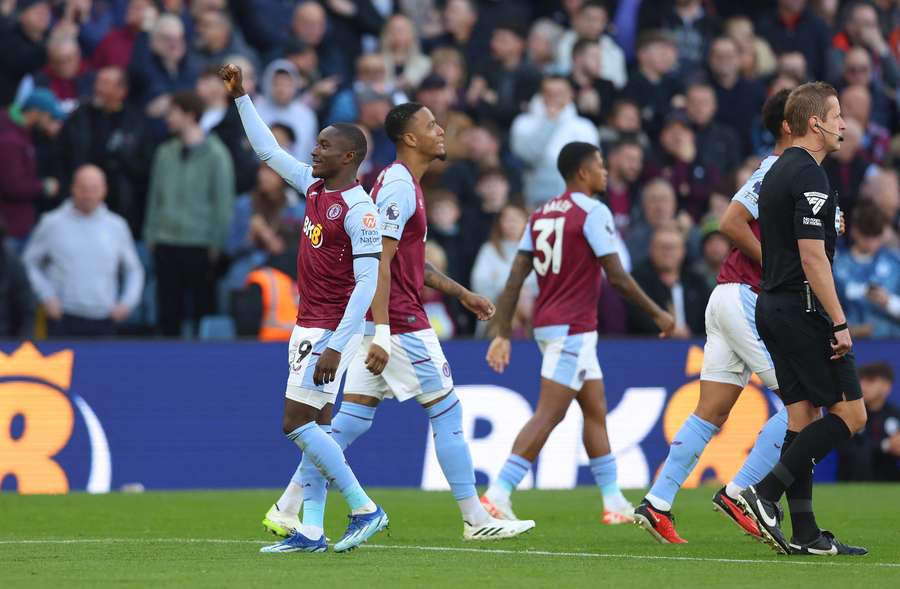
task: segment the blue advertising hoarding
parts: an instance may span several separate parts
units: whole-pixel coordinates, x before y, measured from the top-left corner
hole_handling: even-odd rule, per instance
[[[158,342],[53,343],[0,344],[0,489],[25,492],[108,491],[137,482],[150,489],[282,487],[290,477],[298,459],[298,450],[280,434],[287,355],[285,344]],[[669,441],[697,402],[702,341],[602,340],[598,352],[607,390],[611,444],[618,458],[620,483],[627,488],[648,486],[665,456]],[[454,341],[443,344],[465,412],[464,429],[470,441],[479,484],[498,473],[521,426],[528,420],[537,401],[541,357],[534,342],[515,342],[511,366],[504,375],[493,374],[484,361],[487,342]],[[387,401],[379,408],[372,430],[348,451],[348,457],[363,485],[442,489],[447,487],[433,452],[427,417],[416,403]],[[688,486],[710,476],[726,481],[736,472],[778,400],[754,382],[743,393],[732,417],[703,454]],[[576,404],[548,441],[532,475],[522,482],[525,488],[567,488],[592,481],[581,441],[581,415]],[[857,342],[858,363],[887,359],[900,372],[900,342]],[[833,477],[833,469],[821,464],[816,471],[819,478]]]

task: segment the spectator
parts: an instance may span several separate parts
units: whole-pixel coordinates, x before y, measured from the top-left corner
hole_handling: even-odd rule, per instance
[[[343,69],[338,73],[348,80],[352,74],[352,66],[356,60],[363,52],[363,38],[368,36],[372,37],[368,52],[374,50],[377,40],[385,25],[384,17],[375,7],[373,0],[324,0],[323,4],[326,10],[328,27],[327,42],[337,47],[342,55]],[[392,12],[388,8],[387,13]]]
[[[136,41],[141,32],[147,32],[151,30],[158,16],[158,10],[151,0],[130,0],[125,13],[125,21],[123,26],[110,30],[104,37],[93,53],[91,57],[93,67],[98,71],[104,67],[113,66],[126,70],[130,62],[133,48]]]
[[[694,132],[686,116],[681,111],[675,111],[668,116],[660,136],[660,149],[646,165],[644,170],[646,178],[663,177],[676,189],[679,201],[679,207],[685,209],[694,221],[698,222],[709,207],[709,198],[720,182],[720,173],[717,166],[701,162]]]
[[[691,265],[694,273],[703,279],[709,293],[715,288],[720,268],[731,251],[732,246],[730,241],[718,229],[718,221],[713,221],[708,229],[704,227],[700,247],[702,256]]]
[[[643,151],[639,143],[632,139],[623,139],[608,150],[608,171],[607,186],[605,200],[613,214],[617,229],[623,234],[627,234],[632,220],[632,211],[637,206],[639,181],[643,167]]]
[[[457,195],[464,211],[479,208],[479,198],[476,187],[479,177],[486,171],[500,171],[507,183],[508,192],[519,194],[521,187],[516,170],[501,160],[500,139],[491,127],[472,126],[462,132],[460,139],[464,156],[450,164],[440,180],[440,185]]]
[[[843,138],[841,148],[830,157],[823,161],[822,166],[828,176],[831,189],[837,191],[840,205],[848,219],[852,219],[852,213],[858,199],[858,191],[871,166],[861,148],[862,138],[862,129],[856,121],[848,118],[845,122],[846,128],[842,134]]]
[[[806,59],[804,55],[798,51],[781,53],[777,58],[777,74],[784,75],[788,75],[796,79],[798,83],[807,81],[810,77]]]
[[[893,108],[891,99],[881,80],[878,76],[873,75],[872,61],[868,53],[863,49],[856,47],[848,50],[844,62],[843,78],[839,87],[854,85],[864,86],[869,89],[871,98],[871,120],[885,127],[889,126]]]
[[[432,74],[426,78],[438,78],[443,80],[450,90],[451,96],[450,107],[459,108],[463,106],[467,88],[468,72],[467,64],[459,51],[450,47],[444,47],[435,50],[431,55],[432,69]],[[422,85],[418,86],[421,90]]]
[[[147,163],[152,157],[152,144],[146,133],[143,114],[134,106],[126,102],[128,90],[125,72],[117,67],[111,66],[100,69],[95,79],[92,99],[83,103],[67,118],[57,139],[56,175],[62,186],[71,186],[75,170],[87,164],[94,164],[104,172],[109,189],[106,205],[113,212],[123,217],[128,223],[133,235],[139,235],[143,224],[145,197],[148,176]]]
[[[259,65],[258,55],[247,43],[226,12],[219,10],[205,10],[196,16],[195,22],[196,30],[196,45],[195,50],[199,67],[204,68],[221,66],[230,55],[240,55],[251,61],[255,67]]]
[[[431,60],[422,53],[413,23],[407,16],[400,14],[394,14],[386,23],[381,38],[381,55],[387,76],[386,81],[389,86],[397,87],[410,92],[419,85],[431,69]]]
[[[776,54],[792,51],[800,51],[806,58],[810,72],[814,79],[823,79],[826,73],[826,52],[830,42],[830,31],[821,18],[808,8],[806,0],[778,0],[776,9],[766,12],[758,22],[758,33],[766,39]]]
[[[750,134],[753,122],[765,99],[765,90],[761,82],[742,78],[740,71],[740,61],[737,44],[729,37],[719,37],[712,44],[709,56],[709,66],[711,74],[711,83],[715,90],[718,106],[716,110],[716,120],[734,130],[741,142],[741,156],[750,152]]]
[[[444,294],[437,290],[425,287],[423,293],[423,305],[430,324],[435,331],[439,339],[445,340],[453,338],[457,331],[452,312],[448,304],[447,298]],[[443,247],[436,241],[428,240],[425,245],[425,255],[426,263],[430,264],[442,273],[448,273],[448,259]]]
[[[658,29],[666,32],[674,39],[678,49],[679,71],[682,75],[687,75],[698,69],[708,52],[711,40],[720,32],[721,26],[719,20],[713,15],[707,13],[701,0],[676,0],[660,3],[642,3],[640,18],[641,28]]]
[[[486,297],[496,303],[503,289],[528,221],[528,214],[521,206],[509,204],[503,207],[494,220],[488,240],[482,244],[472,267],[471,286],[473,291]],[[536,281],[532,275],[522,290],[526,297],[521,297],[513,320],[520,325],[528,322],[529,312],[536,294]],[[480,336],[485,334],[487,323],[479,323],[475,333]]]
[[[625,139],[636,140],[644,150],[648,150],[650,146],[650,139],[642,129],[642,122],[640,106],[636,101],[625,98],[619,98],[613,103],[605,125],[601,126],[598,130],[602,146],[606,149],[611,145]]]
[[[474,34],[478,20],[478,12],[473,0],[448,0],[445,5],[442,19],[445,32],[441,35],[428,40],[427,45],[428,50],[446,47],[454,48],[463,56],[468,64],[476,64],[487,52],[487,46]]]
[[[756,79],[768,76],[776,70],[776,57],[766,41],[756,35],[752,21],[747,16],[734,16],[725,21],[724,30],[725,35],[731,38],[737,44],[740,56],[740,65],[741,75],[748,79]]]
[[[874,203],[862,201],[853,212],[853,221],[850,226],[851,248],[837,256],[834,262],[835,282],[847,316],[847,320],[856,336],[887,337],[900,337],[900,252],[885,246],[885,231],[887,220],[883,213]]]
[[[524,60],[525,40],[523,31],[517,24],[501,24],[493,30],[490,43],[491,57],[478,69],[473,77],[468,90],[466,100],[469,107],[475,111],[478,120],[490,120],[505,130],[540,87],[541,73]]]
[[[216,66],[209,66],[199,77],[195,90],[204,103],[204,112],[200,120],[200,126],[206,134],[215,133],[229,151],[234,166],[236,194],[250,190],[255,183],[258,165],[258,158],[247,140],[237,107],[228,95],[220,77]]]
[[[294,7],[289,33],[285,43],[298,40],[307,46],[314,48],[317,56],[318,69],[323,77],[339,76],[346,80],[351,74],[350,65],[353,61],[345,62],[345,55],[333,40],[327,37],[328,23],[327,13],[321,4],[315,1],[303,0]]]
[[[2,220],[0,223],[0,338],[13,338],[23,340],[32,339],[36,308],[35,299],[24,267],[21,261],[13,250],[5,245],[6,233]]]
[[[616,93],[615,86],[609,81],[600,77],[599,66],[603,58],[599,43],[590,40],[580,39],[574,44],[572,59],[572,70],[569,79],[575,91],[575,101],[579,115],[592,121],[595,125],[599,125],[606,116],[614,101]]]
[[[180,18],[172,14],[163,14],[156,22],[149,35],[142,35],[135,44],[129,68],[130,92],[129,98],[137,105],[146,108],[146,113],[153,118],[160,118],[166,115],[172,93],[193,88],[199,72],[199,66],[194,57],[188,52],[184,26]]]
[[[888,169],[873,168],[861,187],[861,196],[875,203],[884,214],[887,220],[886,234],[885,241],[891,247],[898,247],[898,228],[900,228],[900,188],[896,171]]]
[[[480,246],[488,239],[491,230],[501,210],[511,202],[512,198],[509,182],[501,168],[484,169],[478,177],[475,187],[477,202],[474,206],[462,208],[461,223],[466,229],[466,242],[464,246],[462,258],[464,267],[469,269],[474,261]]]
[[[537,206],[562,193],[565,184],[557,169],[556,159],[563,145],[573,141],[582,141],[598,145],[599,138],[596,127],[588,120],[578,115],[573,100],[573,90],[567,78],[550,76],[544,79],[540,93],[532,99],[528,111],[516,117],[512,125],[510,142],[513,153],[525,162],[526,168],[524,179],[524,196],[529,207]]]
[[[844,29],[834,36],[831,47],[827,54],[828,79],[833,82],[839,82],[843,69],[843,62],[850,48],[860,48],[867,51],[874,66],[873,70],[876,77],[882,80],[887,87],[896,88],[900,79],[900,68],[887,43],[879,25],[877,12],[874,6],[866,2],[856,0],[847,8]]]
[[[35,78],[36,85],[49,88],[58,99],[64,112],[68,114],[78,106],[80,99],[90,95],[90,91],[93,81],[93,76],[87,63],[83,60],[77,40],[70,37],[63,37],[49,41],[47,47],[48,63]]]
[[[167,123],[174,137],[161,145],[156,152],[151,170],[144,238],[154,257],[157,281],[157,302],[160,330],[165,337],[180,335],[183,321],[190,316],[195,320],[212,311],[212,271],[225,242],[234,204],[234,174],[231,159],[226,148],[215,135],[205,135],[199,124],[203,109],[202,100],[194,92],[178,92],[172,98]],[[193,312],[187,316],[184,311],[184,299],[189,292]]]
[[[300,88],[300,78],[296,68],[290,61],[279,59],[269,64],[263,75],[261,87],[261,95],[255,102],[257,111],[264,122],[269,125],[278,122],[290,126],[297,138],[292,155],[301,162],[310,163],[311,155],[319,129],[315,113],[298,96]]]
[[[570,74],[572,67],[571,59],[573,47],[578,39],[585,39],[592,40],[600,44],[603,57],[599,73],[600,77],[611,81],[618,90],[625,87],[628,81],[626,68],[625,55],[622,49],[606,31],[609,20],[608,10],[605,4],[596,0],[587,0],[578,8],[575,20],[571,23],[573,30],[564,33],[557,47],[557,73]]]
[[[384,126],[384,122],[388,113],[393,105],[391,98],[386,94],[369,87],[362,87],[357,90],[354,97],[358,114],[356,124],[364,129],[369,138],[369,147],[367,157],[373,169],[379,172],[396,159],[396,146],[389,138]]]
[[[894,371],[887,362],[878,362],[862,366],[859,370],[859,378],[867,414],[866,427],[838,447],[838,464],[837,479],[843,481],[872,481],[895,482],[900,481],[900,409],[895,405],[888,402],[894,382]]]
[[[643,121],[643,128],[652,138],[658,134],[665,116],[671,111],[674,99],[683,92],[682,82],[673,74],[677,59],[677,48],[667,35],[658,31],[650,31],[641,34],[637,47],[637,70],[632,73],[628,84],[624,90],[623,95],[637,104]]]
[[[704,314],[709,292],[702,278],[685,266],[685,242],[681,231],[675,226],[664,226],[654,231],[650,246],[650,256],[648,260],[635,267],[633,274],[635,280],[653,301],[671,313],[675,319],[676,326],[672,337],[679,338],[702,337],[705,333]],[[637,334],[657,334],[659,330],[650,318],[633,305],[628,304],[629,332]]]
[[[460,262],[463,255],[462,244],[460,238],[460,225],[461,211],[457,197],[454,193],[444,189],[432,189],[426,194],[428,223],[428,233],[429,241],[438,244],[444,251],[446,259],[445,265],[447,274],[459,282],[464,284],[468,282],[468,271],[465,272],[466,276],[462,276],[464,272]]]
[[[47,55],[45,40],[51,19],[50,2],[46,0],[18,0],[16,6],[17,12],[15,24],[0,36],[0,107],[5,107],[12,103],[16,95],[19,84],[25,76],[39,69],[46,63]],[[63,21],[55,28],[53,36],[73,38],[77,33],[77,27],[69,21]]]
[[[48,334],[53,337],[113,336],[116,331],[116,324],[125,320],[140,300],[144,281],[144,274],[130,230],[122,217],[108,210],[104,203],[107,193],[106,181],[102,169],[87,163],[75,172],[69,200],[42,218],[26,248],[23,257],[31,283],[40,301],[48,320]]]
[[[739,138],[732,128],[721,124],[714,120],[718,107],[715,90],[710,85],[703,83],[697,83],[689,86],[686,95],[686,113],[695,134],[701,161],[707,165],[713,165],[720,168],[725,174],[729,173],[740,164],[741,152],[741,146]]]
[[[21,108],[13,106],[0,111],[0,195],[0,220],[5,223],[9,236],[17,240],[23,240],[35,224],[35,202],[42,197],[54,198],[58,191],[58,183],[54,178],[39,178],[33,138],[35,133],[42,130],[54,136],[59,128],[59,120],[65,116],[52,93],[45,88],[36,88],[26,99]]]
[[[338,122],[352,122],[358,118],[358,112],[356,106],[356,95],[368,88],[382,94],[388,95],[392,104],[398,104],[409,101],[403,91],[395,87],[393,83],[389,81],[388,69],[382,55],[372,53],[360,56],[356,63],[356,78],[351,86],[338,92],[333,98],[328,119],[329,123]]]
[[[662,178],[655,178],[645,184],[641,192],[641,218],[631,224],[626,242],[627,249],[633,265],[637,266],[647,260],[649,255],[649,246],[653,235],[657,230],[675,225],[679,227],[687,241],[689,251],[693,252],[698,250],[699,235],[696,229],[684,215],[677,216],[677,201],[674,189],[668,181]]]
[[[533,67],[545,75],[555,73],[556,49],[565,29],[549,18],[541,18],[532,23],[527,40],[526,59]]]
[[[882,165],[890,148],[891,137],[888,130],[870,119],[871,109],[871,95],[867,87],[858,85],[845,87],[840,96],[840,102],[843,116],[848,119],[852,119],[858,123],[863,131],[862,148],[867,160],[873,164]]]

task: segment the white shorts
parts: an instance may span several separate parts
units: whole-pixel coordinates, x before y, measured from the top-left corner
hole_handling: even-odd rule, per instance
[[[373,336],[369,333],[373,328],[367,324],[367,334],[349,366],[344,393],[362,395],[383,399],[392,397],[402,402],[415,397],[422,404],[441,398],[454,387],[449,366],[434,330],[429,328],[415,332],[391,335],[391,351],[390,358],[381,375],[374,375],[364,365]]]
[[[354,334],[350,339],[341,358],[334,380],[326,385],[316,385],[313,380],[316,364],[321,354],[325,349],[334,331],[318,328],[306,328],[294,325],[289,344],[289,372],[285,396],[291,400],[321,409],[327,404],[335,402],[342,378],[362,339],[362,333]]]
[[[603,376],[596,353],[598,337],[597,331],[568,335],[568,325],[539,327],[534,330],[534,335],[543,355],[541,374],[543,378],[556,382],[577,391],[581,389],[585,381],[602,379]]]
[[[757,295],[748,285],[733,283],[717,285],[710,296],[705,313],[705,325],[707,334],[700,380],[719,382],[745,387],[749,381],[752,373],[756,373],[767,387],[773,390],[778,390],[773,361],[758,334],[755,322],[755,310]]]

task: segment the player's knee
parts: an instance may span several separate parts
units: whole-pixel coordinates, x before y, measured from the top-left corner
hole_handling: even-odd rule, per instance
[[[844,421],[852,435],[863,429],[867,421],[867,412],[864,404],[861,400],[850,404],[846,411],[841,412],[840,416]]]
[[[727,419],[730,413],[730,408],[717,407],[709,404],[705,405],[700,402],[694,412],[697,417],[719,428],[721,428]]]

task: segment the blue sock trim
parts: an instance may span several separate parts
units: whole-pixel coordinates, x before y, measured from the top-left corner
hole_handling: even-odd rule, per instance
[[[318,427],[318,425],[315,421],[311,421],[297,428],[291,432],[286,435],[290,440],[294,442],[301,437],[304,433],[312,428]]]
[[[606,455],[594,458],[589,461],[589,466],[596,483],[604,496],[617,495],[620,491],[617,481],[617,463],[614,455],[611,453]]]
[[[343,402],[340,407],[339,414],[347,415],[362,420],[373,421],[377,408],[351,402]]]
[[[527,474],[531,471],[532,463],[520,456],[511,454],[499,472],[497,479],[498,484],[508,491],[513,491]]]
[[[452,389],[448,394],[437,403],[425,408],[426,413],[430,419],[434,420],[439,418],[453,409],[460,402],[458,397]]]

